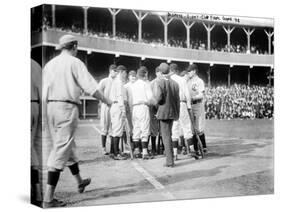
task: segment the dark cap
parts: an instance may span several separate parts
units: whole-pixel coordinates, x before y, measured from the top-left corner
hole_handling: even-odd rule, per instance
[[[174,63],[171,63],[170,66],[170,71],[173,72],[178,72],[179,70],[178,65]]]
[[[137,71],[137,76],[139,77],[143,77],[141,78],[145,77],[145,76],[148,71],[146,67],[145,66],[141,66]]]
[[[162,74],[168,74],[169,72],[169,65],[166,63],[161,63],[159,66],[159,68]]]
[[[127,69],[124,65],[121,65],[117,66],[117,71],[124,72],[122,71],[127,71]]]
[[[113,64],[112,63],[109,67],[109,70],[116,70],[117,66]]]
[[[198,66],[196,64],[192,64],[188,66],[187,71],[188,72],[192,71],[193,70],[198,71]]]
[[[135,70],[131,70],[128,74],[130,76],[134,76],[135,78],[136,74],[136,71]]]

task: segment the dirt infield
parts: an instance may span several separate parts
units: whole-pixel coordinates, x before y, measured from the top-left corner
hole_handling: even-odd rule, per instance
[[[201,160],[188,159],[183,155],[179,155],[179,159],[174,168],[163,168],[164,160],[163,156],[159,156],[152,160],[148,160],[144,161],[140,159],[121,161],[115,161],[106,156],[102,156],[100,141],[100,136],[98,132],[95,128],[99,128],[98,120],[84,121],[80,121],[78,129],[76,143],[81,166],[81,173],[83,177],[92,177],[92,183],[83,194],[79,194],[73,178],[67,168],[62,174],[57,189],[56,196],[66,201],[70,207],[71,206],[110,204],[133,202],[169,200],[245,195],[272,194],[274,191],[274,178],[273,167],[274,163],[273,134],[274,129],[273,124],[273,120],[227,120],[223,121],[215,120],[207,120],[207,142],[210,152],[205,159]],[[45,144],[46,148],[50,144]],[[46,152],[44,158],[46,158]]]

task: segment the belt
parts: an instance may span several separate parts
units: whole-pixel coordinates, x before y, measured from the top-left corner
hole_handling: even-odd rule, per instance
[[[135,103],[137,104],[133,104],[133,106],[143,105],[148,106],[146,103]]]
[[[119,102],[117,101],[113,101],[112,104],[117,104]]]
[[[188,103],[187,102],[186,100],[180,100],[180,102],[184,103]]]
[[[68,100],[47,100],[48,104],[50,102],[63,102],[76,105],[77,106],[79,106],[79,104],[75,102]]]
[[[30,101],[36,103],[40,104],[40,101],[38,100],[32,100]]]
[[[198,100],[193,100],[192,99],[191,104],[195,104],[203,102],[202,101],[202,99],[196,99]]]

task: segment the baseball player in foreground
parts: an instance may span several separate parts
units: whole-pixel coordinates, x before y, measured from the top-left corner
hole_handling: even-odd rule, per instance
[[[188,110],[191,111],[190,96],[189,90],[187,84],[187,71],[186,73],[183,77],[179,76],[179,70],[177,64],[174,63],[170,64],[171,79],[172,79],[177,83],[179,87],[179,91],[180,107],[179,119],[174,121],[173,123],[172,130],[172,135],[173,149],[174,159],[177,160],[177,154],[180,137],[183,136],[184,138],[185,143],[190,143],[190,140],[193,138],[191,124],[189,115]],[[189,153],[190,155],[190,150]]]
[[[110,107],[105,103],[101,103],[100,117],[101,133],[101,137],[103,152],[104,155],[108,155],[108,153],[106,150],[106,145],[107,135],[110,135],[111,133],[111,128],[110,111]],[[109,75],[108,77],[101,80],[99,84],[99,91],[107,98],[109,98],[113,81],[116,77],[118,73],[116,69],[118,67],[117,66],[113,64],[109,66]],[[112,136],[110,136],[111,138],[111,153],[113,153],[113,145]]]
[[[150,159],[148,152],[148,140],[150,132],[150,120],[149,105],[151,105],[153,100],[153,96],[150,84],[147,83],[146,78],[147,69],[145,66],[141,66],[137,72],[137,76],[138,80],[132,85],[132,91],[133,89],[131,100],[132,98],[132,107],[133,135],[133,140],[135,149],[134,153],[136,157],[140,157],[140,151],[139,142],[141,139],[142,153],[142,159]]]
[[[199,78],[197,74],[198,70],[198,68],[196,64],[191,64],[187,69],[189,81],[188,79],[188,88],[190,93],[191,99],[191,108],[193,112],[195,124],[195,129],[197,132],[199,136],[203,146],[203,150],[206,154],[207,150],[205,135],[204,131],[205,129],[205,113],[204,102],[205,88],[203,80]],[[197,140],[194,134],[193,138],[194,148],[197,155],[200,153],[198,151]]]
[[[90,178],[84,179],[81,177],[78,163],[78,159],[75,152],[76,146],[74,136],[78,121],[78,106],[80,102],[79,98],[82,92],[82,91],[96,98],[109,105],[111,105],[112,102],[103,96],[98,90],[98,85],[95,79],[91,76],[83,62],[76,57],[78,45],[78,41],[77,38],[71,35],[64,35],[59,40],[59,45],[57,49],[61,50],[61,53],[46,64],[43,71],[43,93],[42,97],[43,105],[43,116],[46,116],[49,129],[53,143],[53,146],[47,162],[48,170],[47,183],[43,203],[44,208],[65,206],[65,203],[54,198],[54,192],[60,176],[60,173],[66,165],[70,170],[76,181],[78,186],[78,192],[82,193],[91,182]]]
[[[41,112],[40,111],[41,106],[42,88],[42,72],[41,67],[36,61],[32,60],[31,61],[31,202],[36,205],[40,205],[42,201],[42,194],[41,187],[39,179],[39,165],[40,167],[39,156],[40,156],[36,150],[35,145],[36,140],[35,139],[37,133],[40,129],[38,126],[40,119]]]
[[[124,71],[126,73],[127,70],[125,66],[121,65],[120,65],[115,69],[118,73],[117,77],[112,81],[111,92],[110,90],[109,98],[112,102],[112,104],[110,110],[111,124],[112,130],[111,134],[113,138],[113,144],[114,150],[113,159],[118,160],[122,160],[127,158],[123,157],[120,153],[119,149],[120,139],[122,137],[125,124],[126,114],[126,110],[125,106],[126,96],[125,97],[126,92],[124,86],[125,83],[123,79],[124,75]]]

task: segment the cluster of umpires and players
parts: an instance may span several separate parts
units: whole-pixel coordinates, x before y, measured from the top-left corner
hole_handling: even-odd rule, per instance
[[[104,154],[108,155],[117,160],[127,159],[123,152],[127,145],[132,157],[138,158],[149,159],[155,155],[164,153],[166,157],[165,167],[173,167],[179,150],[190,157],[198,158],[207,152],[204,130],[205,121],[204,104],[204,83],[197,75],[198,67],[193,63],[180,73],[177,65],[173,63],[169,65],[162,62],[155,70],[157,78],[150,82],[147,77],[148,71],[146,67],[142,66],[136,71],[129,71],[129,82],[127,82],[127,70],[125,66],[109,65],[109,76],[97,83],[88,71],[84,63],[75,57],[77,53],[78,42],[76,37],[69,35],[60,37],[58,49],[62,52],[46,64],[43,70],[43,88],[41,97],[41,71],[39,65],[32,61],[32,85],[31,92],[32,117],[31,121],[32,141],[32,165],[31,169],[32,201],[36,204],[40,204],[44,207],[55,207],[64,206],[65,203],[54,198],[55,189],[61,173],[66,165],[76,180],[78,187],[78,192],[82,193],[91,182],[91,178],[83,179],[80,173],[77,155],[76,157],[74,136],[78,120],[78,106],[80,102],[79,98],[82,92],[86,93],[102,101],[100,118],[101,124],[101,137]],[[43,123],[47,123],[53,143],[53,147],[47,162],[48,170],[47,183],[44,196],[42,198],[39,182],[39,164],[38,155],[34,147],[35,136],[40,112],[41,98],[42,105]],[[111,140],[110,153],[106,149],[106,140]],[[164,143],[163,149],[160,141],[156,142],[156,137]],[[126,143],[125,148],[120,143]]]

